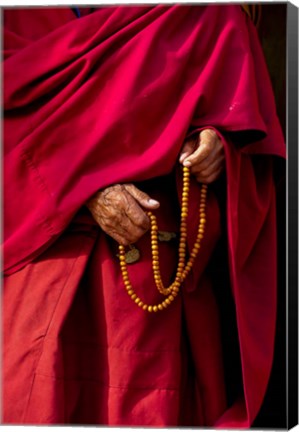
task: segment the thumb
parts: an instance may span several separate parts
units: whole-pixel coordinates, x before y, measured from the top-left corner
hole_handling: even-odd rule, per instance
[[[183,145],[179,159],[179,163],[183,163],[185,159],[193,153],[195,145],[195,142],[193,138],[189,138]]]
[[[156,209],[160,206],[159,202],[151,198],[149,195],[142,191],[132,184],[125,184],[124,186],[125,188],[136,201],[143,207],[147,209]]]

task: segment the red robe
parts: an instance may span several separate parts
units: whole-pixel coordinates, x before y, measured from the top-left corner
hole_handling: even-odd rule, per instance
[[[249,427],[262,404],[272,364],[276,313],[276,259],[275,196],[270,155],[284,156],[285,148],[275,109],[271,86],[255,30],[239,6],[175,6],[146,7],[104,7],[78,21],[70,8],[8,9],[4,14],[4,238],[4,366],[4,421],[10,423],[66,423],[157,426],[196,425]],[[97,228],[81,207],[96,190],[115,183],[148,181],[168,175],[175,170],[179,153],[186,134],[208,126],[214,126],[224,140],[226,157],[228,255],[231,287],[235,306],[242,371],[243,391],[232,406],[226,406],[221,354],[221,335],[217,307],[210,281],[205,269],[220,235],[219,210],[212,187],[208,196],[207,230],[196,266],[175,303],[162,314],[146,315],[132,303],[123,289],[114,243]],[[140,242],[142,257],[132,272],[132,282],[150,302],[158,299],[150,274],[149,244],[146,236]],[[168,231],[177,229],[175,197],[162,186],[156,196],[161,199],[160,227]],[[191,189],[189,245],[196,231],[199,186],[194,182]],[[169,245],[161,245],[161,258],[165,279],[170,279],[175,261],[175,253]],[[182,190],[178,173],[176,191]]]

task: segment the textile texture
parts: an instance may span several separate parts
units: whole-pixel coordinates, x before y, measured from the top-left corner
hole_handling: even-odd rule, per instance
[[[4,11],[4,268],[3,371],[4,387],[4,423],[64,424],[106,424],[111,425],[249,427],[258,413],[266,390],[272,363],[276,314],[276,257],[275,190],[272,177],[272,155],[285,157],[285,147],[275,108],[270,82],[256,32],[248,16],[235,5],[209,6],[122,6],[102,7],[78,19],[70,8],[8,9]],[[230,287],[234,301],[242,375],[242,391],[231,405],[226,400],[219,314],[207,265],[222,234],[220,209],[213,186],[209,187],[207,207],[207,228],[201,249],[193,270],[176,301],[162,314],[146,314],[134,305],[122,286],[116,244],[98,229],[83,205],[98,189],[115,183],[132,182],[148,187],[151,194],[162,202],[157,217],[162,230],[177,232],[182,184],[178,156],[186,135],[207,127],[215,128],[225,146],[226,229]],[[147,235],[137,243],[143,258],[129,268],[134,287],[151,303],[158,300],[151,274],[150,240]],[[200,186],[192,179],[190,190],[190,209],[188,217],[188,244],[190,249],[196,235]],[[176,248],[170,244],[161,244],[161,264],[164,280],[171,280],[176,262]]]

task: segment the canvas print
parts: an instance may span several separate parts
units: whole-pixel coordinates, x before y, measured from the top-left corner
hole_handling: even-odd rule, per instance
[[[3,7],[3,101],[4,209],[2,412],[2,424],[220,428],[286,427],[285,241],[286,177],[286,30],[287,4],[176,4]]]

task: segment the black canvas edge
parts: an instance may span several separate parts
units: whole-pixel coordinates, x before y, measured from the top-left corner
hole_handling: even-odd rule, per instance
[[[287,428],[290,429],[294,427],[298,424],[298,8],[289,2],[287,8],[287,113],[287,149],[288,153],[287,166],[288,170],[287,195],[287,258],[287,309],[286,313],[287,321],[287,348],[286,352],[287,376]]]

